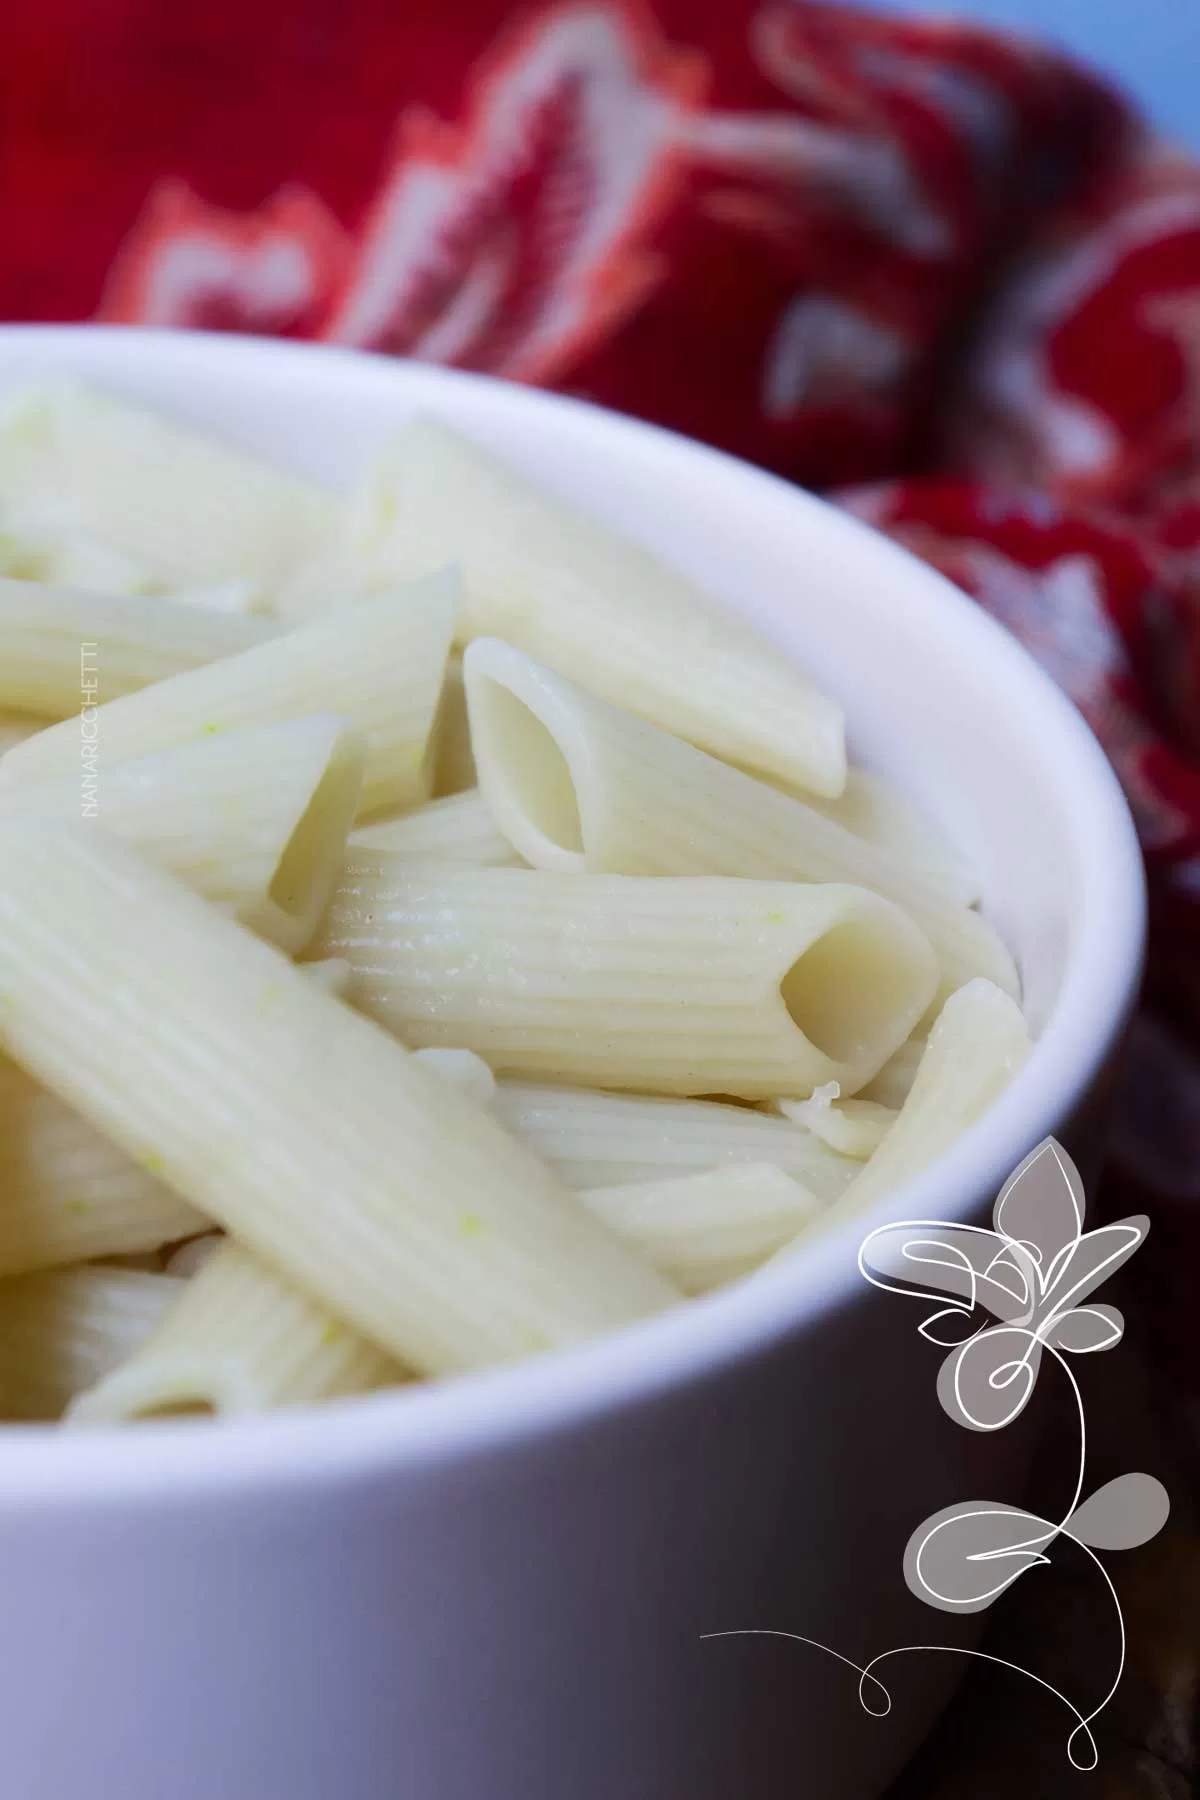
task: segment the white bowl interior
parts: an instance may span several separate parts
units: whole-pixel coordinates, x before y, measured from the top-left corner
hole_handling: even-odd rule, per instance
[[[411,412],[435,411],[547,487],[658,551],[806,667],[847,706],[855,755],[917,797],[977,863],[989,913],[1018,957],[1038,1050],[994,1111],[938,1165],[854,1231],[816,1242],[812,1254],[763,1281],[753,1307],[735,1290],[595,1347],[428,1393],[337,1408],[337,1426],[402,1405],[427,1423],[458,1407],[466,1430],[474,1408],[461,1397],[471,1386],[493,1390],[478,1417],[537,1417],[551,1394],[561,1406],[615,1398],[653,1344],[661,1379],[675,1378],[708,1356],[731,1354],[843,1293],[853,1279],[856,1242],[882,1216],[952,1217],[998,1185],[1029,1147],[1061,1120],[1101,1062],[1128,1007],[1140,960],[1143,903],[1137,846],[1119,789],[1085,725],[1033,662],[975,606],[926,568],[856,522],[778,480],[668,434],[580,405],[492,381],[339,352],[203,336],[39,328],[0,330],[0,389],[35,373],[69,371],[227,436],[305,474],[342,486]],[[245,1436],[246,1429],[185,1428],[193,1441]]]

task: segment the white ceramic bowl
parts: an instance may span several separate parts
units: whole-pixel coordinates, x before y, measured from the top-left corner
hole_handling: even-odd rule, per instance
[[[889,1719],[862,1714],[854,1672],[816,1649],[767,1637],[705,1639],[735,1629],[797,1633],[861,1662],[892,1645],[957,1642],[960,1622],[916,1605],[901,1581],[902,1549],[917,1522],[954,1499],[1009,1492],[1023,1463],[1027,1430],[984,1439],[951,1425],[934,1398],[938,1353],[916,1336],[919,1308],[866,1287],[855,1269],[858,1239],[884,1216],[977,1220],[1020,1157],[1047,1132],[1094,1148],[1079,1120],[1120,1035],[1137,978],[1144,930],[1140,863],[1130,820],[1106,761],[1075,712],[1015,643],[940,578],[865,528],[782,482],[661,431],[511,385],[347,353],[217,337],[51,328],[0,331],[0,384],[39,370],[65,369],[224,433],[302,472],[341,481],[414,409],[433,410],[685,569],[846,702],[856,751],[922,799],[979,862],[990,912],[1019,956],[1039,1045],[1008,1094],[939,1164],[869,1216],[767,1276],[571,1353],[439,1386],[243,1425],[165,1424],[117,1435],[14,1429],[0,1433],[0,1740],[6,1792],[26,1800],[783,1800],[867,1800],[920,1737],[958,1670],[957,1655],[896,1659]]]

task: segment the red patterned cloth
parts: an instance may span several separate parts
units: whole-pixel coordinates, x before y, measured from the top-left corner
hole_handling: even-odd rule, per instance
[[[1200,1258],[1200,169],[1156,141],[1100,82],[1040,48],[958,25],[886,18],[813,0],[566,0],[514,10],[510,0],[445,0],[439,8],[363,0],[40,0],[7,21],[0,70],[0,317],[112,319],[302,335],[453,363],[559,388],[668,424],[825,490],[855,484],[849,503],[949,573],[1028,645],[1080,705],[1114,761],[1138,818],[1152,876],[1154,921],[1148,1007],[1136,1033],[1112,1179],[1151,1199],[1163,1266],[1188,1287],[1172,1317],[1182,1368],[1200,1370],[1195,1280]]]

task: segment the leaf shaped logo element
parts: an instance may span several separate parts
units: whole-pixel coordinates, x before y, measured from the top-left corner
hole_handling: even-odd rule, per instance
[[[1163,1485],[1153,1477],[1141,1472],[1131,1472],[1110,1481],[1090,1496],[1067,1520],[1063,1529],[1073,1537],[1094,1549],[1115,1550],[1136,1548],[1152,1539],[1167,1522],[1171,1503]]]
[[[1055,1528],[1021,1509],[987,1501],[957,1503],[931,1516],[911,1535],[903,1559],[906,1584],[917,1598],[942,1611],[964,1614],[982,1611],[1027,1569],[1048,1562],[1043,1550],[1055,1535]]]
[[[1005,1240],[1027,1245],[1043,1273],[1054,1265],[1055,1259],[1077,1243],[1082,1233],[1086,1204],[1081,1180],[1073,1161],[1054,1139],[1045,1139],[1029,1154],[1001,1189],[993,1214],[995,1231]]]
[[[1043,1334],[1043,1341],[1049,1347],[1081,1355],[1112,1348],[1120,1341],[1124,1330],[1124,1320],[1119,1310],[1111,1306],[1098,1304],[1074,1308],[1058,1316]]]

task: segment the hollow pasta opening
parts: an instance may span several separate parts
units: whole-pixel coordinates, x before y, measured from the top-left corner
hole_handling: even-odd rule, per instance
[[[568,762],[551,731],[524,701],[496,680],[489,679],[481,685],[481,696],[486,707],[486,727],[494,765],[504,782],[506,802],[520,813],[526,826],[561,851],[580,856],[584,850],[582,823],[575,787]]]
[[[910,961],[897,946],[894,933],[876,916],[843,920],[821,936],[791,965],[780,985],[781,996],[794,1023],[814,1047],[837,1063],[854,1064],[877,1053],[881,1041],[894,1044],[899,1022],[910,1016],[913,999],[913,973]]]
[[[361,778],[361,763],[344,741],[329,762],[278,861],[268,891],[268,900],[296,927],[301,940],[309,934],[326,903],[339,865],[345,831],[352,819]]]

